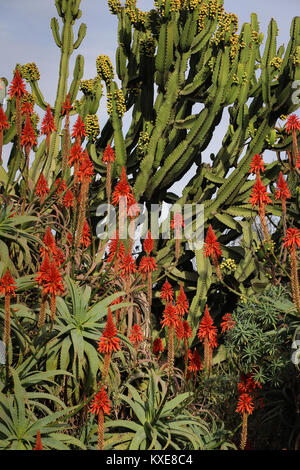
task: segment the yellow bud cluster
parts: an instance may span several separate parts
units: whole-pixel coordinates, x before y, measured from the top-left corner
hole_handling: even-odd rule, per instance
[[[107,94],[107,111],[110,116],[112,116],[113,110],[112,100],[114,99],[116,103],[116,107],[119,118],[120,117],[121,119],[126,111],[125,99],[122,90],[118,90],[113,93],[113,95],[110,93]]]
[[[36,81],[40,79],[40,73],[38,68],[36,64],[34,63],[28,63],[21,67],[22,75],[26,80],[27,81]]]
[[[32,126],[36,134],[39,134],[38,125],[40,121],[40,118],[38,114],[33,112],[33,113],[30,114],[30,118]]]
[[[121,9],[121,1],[119,0],[108,0],[108,6],[111,13],[116,15],[116,14],[120,13]]]
[[[298,46],[295,53],[292,57],[292,61],[293,65],[297,66],[300,65],[300,47]]]
[[[239,45],[239,37],[237,34],[233,34],[230,38],[230,45],[231,43],[230,52],[230,56],[232,60],[233,60],[238,52],[240,46]]]
[[[229,258],[227,259],[226,259],[221,263],[220,268],[224,271],[229,273],[235,271],[237,268],[236,264],[234,260],[230,258]]]
[[[244,72],[242,76],[242,83],[245,84],[248,82],[248,76],[247,72]]]
[[[98,75],[104,80],[106,84],[109,84],[114,77],[114,72],[112,64],[109,57],[106,55],[99,55],[96,60],[96,66]]]
[[[191,11],[195,10],[198,6],[200,4],[201,0],[187,0],[186,4],[187,2],[186,8]]]
[[[242,295],[240,297],[240,303],[245,304],[247,304],[248,301],[247,298]]]
[[[220,44],[221,42],[225,41],[226,33],[230,33],[230,39],[232,35],[235,35],[238,29],[238,18],[236,14],[231,13],[227,13],[222,16],[218,23],[218,28],[216,32],[213,40],[216,45]]]
[[[92,93],[94,85],[93,79],[88,79],[86,80],[82,80],[80,83],[80,90],[85,94]]]
[[[280,57],[275,56],[270,62],[270,66],[272,66],[277,69],[280,69],[281,65],[283,61],[284,60]]]
[[[97,115],[95,114],[89,114],[86,116],[85,123],[86,131],[88,136],[91,141],[95,141],[100,132],[100,127]]]
[[[234,74],[233,77],[233,83],[238,84],[239,84],[239,79],[237,74]]]
[[[147,150],[150,139],[150,136],[148,132],[147,131],[144,131],[140,132],[138,141],[137,150],[137,156],[140,157],[144,156]]]
[[[259,46],[263,41],[263,33],[259,33],[253,30],[251,33],[251,38],[252,42],[257,43]]]
[[[154,57],[156,48],[156,42],[154,38],[150,36],[147,36],[146,38],[142,40],[140,44],[141,52],[143,54],[147,56],[148,57]]]
[[[35,104],[35,99],[33,95],[29,93],[26,93],[22,98],[21,103],[23,104],[28,102],[33,105]]]

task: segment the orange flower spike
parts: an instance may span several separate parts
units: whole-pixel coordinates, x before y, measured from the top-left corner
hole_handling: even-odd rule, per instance
[[[71,189],[70,189],[68,190],[67,190],[64,196],[63,201],[64,206],[67,208],[73,207],[74,202],[74,198],[73,193]]]
[[[56,129],[53,115],[49,103],[47,107],[46,113],[42,122],[41,130],[41,134],[46,136],[46,141],[47,155],[49,155],[50,141],[51,134],[56,131]]]
[[[9,128],[9,124],[5,113],[2,106],[0,104],[0,164],[2,164],[2,156],[3,138],[3,131],[8,129]]]
[[[56,245],[54,237],[52,234],[50,227],[48,226],[45,234],[42,241],[46,247],[41,247],[40,249],[40,253],[42,257],[44,257],[46,253],[50,252],[52,255],[54,254],[56,249]]]
[[[257,175],[256,181],[253,187],[249,203],[250,202],[253,207],[258,206],[258,210],[265,239],[270,241],[270,237],[267,226],[265,214],[265,205],[271,204],[272,202],[268,195],[266,186],[262,182],[259,176]]]
[[[299,117],[295,114],[291,114],[287,119],[286,126],[285,124],[285,129],[288,134],[292,133],[293,139],[293,158],[294,164],[297,168],[298,166],[299,153],[298,148],[297,131],[300,131],[300,121]]]
[[[70,155],[69,153],[68,160],[68,164],[70,167],[74,165],[76,167],[76,171],[78,171],[78,170],[80,163],[84,157],[82,156],[84,155],[83,152],[81,145],[77,143],[75,143],[71,148]]]
[[[160,293],[160,298],[166,302],[167,303],[169,303],[173,301],[174,296],[174,292],[170,283],[169,283],[167,279],[164,284]]]
[[[91,244],[91,237],[90,228],[88,223],[86,219],[85,220],[83,226],[83,228],[79,244],[80,246],[82,245],[86,248],[88,248]]]
[[[175,308],[172,304],[168,304],[165,308],[163,315],[163,319],[161,323],[163,327],[168,327],[168,333],[169,331],[168,338],[168,372],[169,378],[173,376],[174,372],[174,358],[175,354],[174,349],[174,329],[178,322],[178,316]]]
[[[222,251],[220,247],[220,245],[214,232],[212,228],[212,225],[209,225],[205,241],[204,251],[204,255],[207,257],[211,257],[212,259],[213,264],[215,268],[216,274],[219,280],[222,280],[222,276],[218,260],[221,255],[222,255]]]
[[[128,207],[129,206],[135,204],[135,200],[133,195],[131,191],[130,185],[128,184],[126,172],[124,165],[122,168],[120,181],[117,184],[114,190],[112,197],[112,204],[116,207],[119,203],[119,199],[122,198],[126,198]]]
[[[178,261],[180,253],[180,248],[181,230],[184,226],[183,218],[180,212],[177,213],[176,212],[172,218],[171,224],[171,228],[174,230],[175,238],[175,264]]]
[[[25,118],[27,114],[28,115],[30,116],[33,112],[34,104],[31,103],[27,101],[23,102],[22,101],[21,108],[21,115],[24,115],[25,113]]]
[[[83,157],[81,161],[79,170],[76,173],[78,180],[81,184],[80,191],[80,201],[78,218],[77,229],[77,242],[79,242],[81,238],[85,219],[86,219],[86,208],[88,200],[89,186],[91,181],[94,174],[93,164],[89,158],[87,151],[83,152]]]
[[[118,351],[120,348],[120,344],[119,346],[120,341],[117,335],[117,329],[113,321],[112,313],[110,308],[108,308],[108,313],[106,326],[102,333],[98,345],[98,351],[105,354],[104,363],[102,373],[102,381],[104,382],[107,376],[109,369],[111,357],[112,352]]]
[[[48,253],[46,252],[44,256],[44,258],[40,266],[40,271],[36,273],[35,281],[38,285],[42,286],[47,279],[50,267],[50,261]]]
[[[0,280],[0,295],[4,295],[5,299],[4,316],[4,334],[3,339],[7,349],[10,341],[11,326],[10,323],[10,302],[11,296],[15,296],[16,284],[8,269],[7,269],[5,273]]]
[[[222,318],[223,321],[220,323],[221,329],[221,333],[225,333],[226,331],[230,331],[234,326],[236,322],[237,321],[232,320],[231,315],[230,313],[226,313]]]
[[[183,316],[189,311],[189,305],[185,292],[184,292],[182,284],[180,286],[180,290],[175,303],[175,307],[178,315]]]
[[[69,117],[69,114],[70,112],[73,108],[70,102],[70,96],[69,93],[66,97],[66,99],[64,103],[63,101],[62,108],[62,115],[66,114],[66,117]]]
[[[256,153],[252,159],[250,166],[250,170],[249,173],[253,173],[259,176],[261,171],[262,173],[265,171],[265,167],[264,162],[261,156],[262,155],[257,154]]]
[[[40,430],[38,430],[37,433],[36,441],[36,445],[34,449],[35,450],[44,450],[42,444]]]
[[[292,198],[287,184],[285,180],[282,172],[280,172],[277,183],[277,189],[275,193],[275,200],[276,200],[280,199],[281,201],[283,216],[284,235],[285,233],[286,235],[286,199]]]
[[[121,276],[128,277],[132,274],[134,274],[137,270],[135,259],[132,257],[130,253],[129,253],[121,259],[120,268]]]
[[[33,146],[37,145],[37,140],[35,132],[32,126],[31,121],[29,115],[26,115],[24,128],[23,129],[21,133],[20,144],[21,147],[24,147],[27,158],[27,168],[28,166],[29,156],[30,150],[31,150]]]
[[[298,272],[297,250],[300,246],[300,233],[299,229],[295,228],[290,228],[286,230],[286,235],[283,239],[283,246],[289,250],[290,255],[291,275],[291,279],[293,300],[296,308],[300,315],[300,294]]]
[[[143,248],[144,246],[144,251],[147,253],[148,257],[153,250],[154,246],[154,241],[153,239],[150,231],[148,231],[147,236],[144,241]]]
[[[199,328],[197,335],[201,342],[204,342],[204,365],[205,369],[209,372],[211,371],[212,363],[212,354],[213,348],[217,347],[216,335],[217,337],[217,328],[213,325],[213,321],[209,313],[208,308],[206,304],[204,315],[200,323]]]
[[[193,354],[190,354],[189,357],[189,361],[188,370],[189,372],[193,372],[195,377],[198,372],[199,371],[203,369],[202,361],[200,356],[196,348],[194,348]]]
[[[236,412],[242,414],[242,429],[241,436],[240,449],[244,451],[245,447],[247,439],[247,428],[248,416],[253,413],[254,407],[254,406],[251,395],[247,393],[242,393],[239,398],[237,405]]]
[[[35,192],[36,195],[39,196],[41,200],[41,204],[43,204],[44,201],[47,194],[49,194],[49,188],[46,180],[42,172],[41,174],[36,185]]]
[[[11,98],[15,97],[16,103],[16,124],[17,134],[20,140],[21,136],[22,123],[21,116],[21,97],[25,95],[27,93],[25,84],[21,77],[18,69],[16,69],[14,76],[14,77],[9,88],[8,92]]]
[[[86,132],[85,125],[80,115],[81,114],[79,114],[73,128],[72,137],[74,137],[77,144],[81,144],[81,140],[85,138],[86,136]]]
[[[110,203],[111,193],[111,164],[114,163],[115,159],[115,153],[111,146],[108,144],[106,148],[103,153],[102,162],[107,164],[106,181],[106,192],[108,201],[108,205]]]
[[[104,450],[104,414],[110,415],[111,403],[103,386],[100,390],[91,401],[90,409],[90,413],[98,415],[98,450]]]
[[[144,336],[140,327],[138,324],[134,324],[130,332],[129,340],[132,342],[135,347],[136,347],[144,340]]]
[[[161,338],[159,337],[153,341],[152,349],[153,353],[156,357],[158,359],[161,353],[165,351],[164,350]]]
[[[53,323],[55,319],[56,305],[56,296],[64,293],[64,288],[62,278],[60,273],[54,260],[50,265],[49,272],[46,280],[45,278],[43,293],[44,295],[47,294],[51,296],[50,307],[51,320]]]

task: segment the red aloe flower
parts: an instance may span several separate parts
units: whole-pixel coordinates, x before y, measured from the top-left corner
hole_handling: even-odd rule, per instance
[[[131,275],[129,274],[134,274],[137,270],[135,259],[129,253],[121,259],[120,264],[120,268],[121,276],[125,276],[127,277]]]
[[[2,162],[2,156],[3,138],[3,131],[8,129],[9,127],[9,123],[8,123],[6,115],[1,105],[0,106],[0,165]]]
[[[152,349],[153,353],[157,358],[164,350],[161,338],[159,337],[157,337],[153,342]]]
[[[149,256],[152,251],[154,247],[154,241],[153,239],[150,231],[148,231],[147,236],[144,240],[144,245],[143,243],[144,250],[147,254]]]
[[[80,240],[79,245],[83,245],[86,249],[91,243],[91,235],[89,225],[86,219],[85,220],[83,226],[82,234]]]
[[[204,253],[206,257],[215,257],[217,260],[222,254],[222,250],[221,252],[219,241],[218,243],[217,238],[212,228],[212,225],[209,225],[205,241]]]
[[[24,146],[27,157],[28,157],[30,151],[33,146],[37,145],[37,140],[35,132],[32,126],[31,121],[29,115],[26,115],[25,124],[21,134],[20,143],[21,146]]]
[[[81,114],[79,114],[73,128],[72,137],[75,137],[77,143],[81,143],[81,139],[87,136],[86,135],[85,125],[80,115]]]
[[[198,333],[197,335],[200,340],[200,341],[204,341],[207,338],[210,344],[213,344],[217,334],[217,328],[213,325],[213,321],[210,315],[208,308],[206,304],[204,315],[200,323]]]
[[[117,329],[114,324],[111,310],[109,307],[108,312],[107,321],[106,326],[102,333],[102,335],[99,341],[98,346],[98,351],[101,353],[107,354],[112,352],[113,351],[118,351],[120,348],[120,344],[119,346],[120,341],[118,337],[117,336]]]
[[[55,252],[53,254],[53,259],[56,263],[58,267],[62,265],[63,264],[65,259],[63,253],[61,249],[56,247]]]
[[[49,154],[50,142],[51,133],[56,131],[56,129],[53,115],[51,111],[50,105],[48,104],[47,108],[46,113],[42,122],[41,130],[41,134],[46,136],[46,142],[47,154]]]
[[[67,209],[68,208],[73,207],[74,202],[74,198],[72,190],[68,189],[65,194],[63,199],[63,203]]]
[[[166,302],[167,303],[173,302],[172,301],[174,297],[174,292],[170,283],[169,283],[167,279],[164,284],[160,293],[160,298]]]
[[[75,164],[79,165],[81,161],[84,157],[83,156],[83,151],[80,144],[76,143],[71,147],[70,155],[68,157],[68,164],[70,167],[74,165]]]
[[[103,164],[104,163],[113,163],[115,160],[115,153],[111,146],[110,147],[109,143],[104,151],[102,159]]]
[[[101,387],[100,391],[99,391],[91,401],[90,409],[90,413],[98,415],[101,411],[106,414],[108,415],[110,414],[111,404],[104,387]]]
[[[34,104],[28,101],[24,101],[26,102],[22,102],[21,109],[21,115],[25,115],[26,116],[27,114],[30,115],[34,112],[33,111]]]
[[[138,269],[144,279],[145,279],[146,275],[147,274],[153,272],[157,270],[157,265],[154,258],[149,256],[143,256],[141,260],[139,265],[139,269]]]
[[[131,192],[130,185],[128,184],[125,167],[123,165],[122,169],[120,181],[116,186],[113,193],[112,198],[112,204],[116,207],[119,203],[119,199],[122,198],[126,198],[128,207],[136,203],[133,195]]]
[[[51,321],[53,322],[55,318],[56,304],[56,296],[64,293],[64,288],[62,278],[57,267],[55,260],[50,264],[49,272],[47,276],[43,285],[43,296],[47,295],[51,295],[50,307]]]
[[[285,201],[285,200],[290,198],[291,196],[288,186],[285,180],[282,172],[280,171],[279,177],[277,182],[277,186],[278,188],[275,193],[275,198],[276,200],[281,199],[281,201]]]
[[[43,448],[41,438],[40,430],[38,430],[37,433],[36,441],[36,445],[34,449],[35,450],[43,450]]]
[[[285,127],[287,133],[289,134],[296,131],[300,131],[300,121],[299,117],[295,114],[290,114],[292,115],[288,116],[287,121]]]
[[[15,97],[14,96],[18,97],[22,97],[23,95],[27,93],[25,84],[21,77],[18,69],[16,69],[14,76],[14,77],[9,88],[8,92],[11,98]]]
[[[254,381],[252,374],[253,373],[250,373],[246,374],[241,374],[240,382],[238,384],[238,391],[240,394],[245,393],[250,393],[255,392],[257,388],[262,388],[262,385],[258,382]]]
[[[178,321],[178,317],[176,309],[172,304],[167,304],[163,313],[163,319],[161,322],[161,323],[163,327],[167,326],[170,327],[174,327],[176,326]]]
[[[271,199],[268,196],[267,189],[265,185],[264,186],[259,176],[258,175],[251,194],[250,201],[253,207],[256,205],[260,207],[272,203]]]
[[[202,370],[203,368],[202,361],[200,356],[196,348],[195,347],[193,352],[192,354],[190,350],[189,353],[189,357],[188,355],[189,362],[188,367],[188,371],[193,372],[195,376],[196,375],[198,371]]]
[[[15,294],[16,284],[8,269],[7,269],[4,275],[1,277],[0,282],[0,295],[3,294],[1,295],[8,296],[6,295],[13,296],[17,295]]]
[[[138,324],[134,324],[130,332],[132,334],[129,336],[129,340],[136,346],[143,341],[144,337],[144,336],[140,327]]]
[[[70,104],[69,93],[66,98],[65,102],[63,102],[62,107],[62,115],[66,114],[68,116],[70,112],[72,109],[72,105]]]
[[[55,182],[56,189],[56,193],[59,195],[63,193],[67,188],[66,181],[64,179],[58,178]]]
[[[239,397],[237,405],[236,412],[241,413],[239,414],[245,413],[249,415],[252,414],[253,410],[254,410],[254,406],[252,398],[248,393],[242,393]]]
[[[185,292],[184,292],[182,284],[180,286],[180,291],[178,295],[175,303],[175,307],[178,315],[182,316],[188,313],[189,307],[189,305]]]
[[[41,247],[40,250],[41,256],[44,257],[46,253],[50,252],[53,256],[54,251],[55,253],[56,247],[55,240],[52,234],[50,227],[48,226],[45,234],[43,238],[43,242],[46,247]]]
[[[37,182],[35,190],[35,194],[39,196],[41,199],[41,203],[43,203],[47,194],[49,194],[49,188],[46,180],[43,174],[42,172]]]
[[[262,173],[266,170],[265,169],[264,163],[262,158],[259,154],[255,154],[253,158],[252,159],[250,166],[250,170],[249,173],[253,173],[257,175],[259,175],[261,171]]]
[[[111,263],[114,259],[119,260],[125,257],[125,248],[123,242],[120,242],[119,238],[119,234],[117,230],[113,237],[109,242],[109,252],[107,260],[108,263]]]
[[[36,274],[35,281],[38,285],[42,285],[46,282],[50,267],[50,261],[48,253],[46,252],[44,256],[44,258],[40,266],[40,272],[39,270]]]
[[[236,321],[232,320],[231,315],[230,313],[226,313],[222,318],[223,321],[220,324],[221,328],[221,333],[225,333],[225,332],[230,330],[230,329],[234,328]]]
[[[88,155],[87,151],[86,151],[84,152],[83,152],[80,164],[79,170],[77,171],[78,181],[82,183],[86,183],[86,182],[90,183],[94,174],[94,172],[93,165]]]
[[[283,239],[284,243],[284,247],[290,249],[291,251],[300,247],[300,233],[299,229],[295,228],[289,228],[286,233],[286,235]]]
[[[192,330],[189,323],[187,323],[189,322],[185,320],[182,322],[183,328],[183,339],[187,339],[191,337],[192,335]]]

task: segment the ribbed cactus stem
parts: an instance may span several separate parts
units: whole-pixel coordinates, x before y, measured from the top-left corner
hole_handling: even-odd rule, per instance
[[[170,325],[169,328],[168,347],[168,372],[169,380],[174,374],[174,327]]]
[[[99,410],[98,419],[98,450],[104,450],[104,413],[102,409]]]
[[[6,346],[7,349],[10,341],[11,330],[10,317],[10,302],[11,296],[10,294],[6,294],[5,297],[5,309],[4,328],[4,342]]]
[[[38,322],[37,326],[39,329],[42,328],[45,323],[46,319],[46,310],[47,298],[47,294],[42,293],[42,300],[38,318]]]
[[[297,257],[296,248],[294,245],[293,247],[290,254],[291,268],[291,279],[292,289],[293,301],[295,305],[297,312],[300,313],[300,292],[299,287],[298,268]]]
[[[102,372],[102,382],[104,383],[107,377],[110,365],[111,357],[111,351],[107,353],[106,353],[104,358],[104,362]]]
[[[241,436],[240,449],[243,450],[244,450],[246,445],[247,439],[247,431],[248,417],[248,413],[244,412],[243,411],[242,420],[242,429]]]

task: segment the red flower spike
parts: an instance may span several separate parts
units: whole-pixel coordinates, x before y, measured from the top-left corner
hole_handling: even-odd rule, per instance
[[[299,229],[295,228],[290,228],[288,229],[287,230],[286,235],[283,239],[284,243],[284,247],[289,249],[291,250],[296,249],[300,247],[300,233]]]
[[[65,102],[63,102],[62,107],[62,115],[66,114],[68,115],[72,109],[73,109],[71,103],[70,105],[69,93],[66,98]]]
[[[181,213],[178,212],[174,214],[171,221],[171,228],[175,230],[177,229],[181,229],[179,228],[184,227],[183,217],[182,217]]]
[[[26,115],[25,124],[21,134],[20,145],[25,147],[26,153],[28,154],[31,148],[35,145],[37,145],[37,139],[33,128],[30,119],[29,115]]]
[[[106,326],[102,333],[102,335],[99,341],[98,346],[98,351],[105,354],[110,353],[113,351],[118,351],[120,348],[120,344],[119,346],[120,341],[118,337],[117,336],[117,329],[114,324],[112,315],[111,310],[112,309],[108,308],[108,313]]]
[[[56,296],[64,293],[64,288],[62,278],[59,272],[55,261],[53,261],[50,265],[49,271],[44,283],[44,293],[46,294],[50,294]]]
[[[285,127],[287,133],[289,134],[296,131],[300,131],[300,121],[299,117],[295,114],[290,114],[292,115],[288,116],[287,121]]]
[[[116,255],[116,259],[121,259],[125,257],[125,248],[123,242],[119,242],[119,235],[118,230],[110,241],[109,244],[109,254],[107,259],[108,263],[111,263]]]
[[[23,103],[22,102],[21,109],[21,115],[25,115],[26,116],[27,114],[30,115],[33,113],[33,109],[34,105],[31,103],[27,101]]]
[[[161,322],[162,326],[164,327],[166,326],[171,327],[175,327],[178,321],[178,316],[176,310],[176,309],[172,304],[168,304],[165,308],[163,315],[163,319]]]
[[[55,240],[52,234],[50,227],[48,226],[45,234],[43,238],[43,242],[46,246],[46,248],[42,247],[40,249],[41,256],[44,257],[49,250],[52,255],[55,252],[56,248]]]
[[[162,353],[164,350],[161,338],[159,337],[153,341],[153,343],[152,350],[154,355],[158,357],[160,353]]]
[[[220,323],[221,329],[222,327],[221,333],[226,333],[224,332],[228,331],[233,328],[236,322],[233,319],[232,321],[231,315],[230,313],[226,313],[222,318],[223,321]]]
[[[81,114],[79,114],[73,128],[72,137],[79,138],[81,139],[82,138],[86,137],[86,134],[85,125],[80,115]]]
[[[183,289],[183,288],[182,284],[180,287],[180,291],[178,295],[175,303],[175,307],[178,315],[182,316],[188,313],[189,308],[189,304],[185,293]]]
[[[251,373],[247,373],[249,374],[241,374],[241,380],[238,384],[238,391],[240,394],[245,393],[253,393],[258,388],[262,389],[262,385],[258,382],[255,382]]]
[[[41,134],[44,135],[49,135],[56,130],[54,119],[53,115],[51,111],[50,105],[48,104],[47,108],[46,113],[42,122],[41,130]]]
[[[14,279],[11,275],[8,269],[7,269],[4,275],[1,277],[0,282],[0,296],[2,293],[5,297],[7,295],[12,296],[10,295],[16,296],[15,291],[16,287],[17,287]]]
[[[85,220],[81,237],[80,241],[80,245],[83,245],[86,249],[91,243],[91,235],[89,225],[87,221],[88,220]]]
[[[61,249],[60,248],[56,248],[55,252],[53,254],[53,258],[56,263],[58,267],[62,265],[64,262],[65,261],[63,253]]]
[[[94,174],[94,170],[93,165],[90,159],[89,158],[87,151],[86,151],[82,154],[82,158],[80,162],[80,167],[78,171],[76,173],[78,177],[78,181],[82,182],[80,183],[88,182],[90,183]]]
[[[111,146],[108,144],[103,154],[102,161],[104,163],[113,163],[115,160],[115,153]]]
[[[209,225],[205,241],[204,254],[207,257],[215,257],[215,259],[218,259],[222,254],[222,250],[220,249],[220,245],[214,232],[211,225]]]
[[[129,336],[129,340],[135,345],[137,345],[143,341],[144,337],[144,336],[139,325],[137,324],[135,324],[131,330],[130,333],[132,334]]]
[[[172,301],[174,297],[174,292],[170,283],[169,283],[167,279],[164,284],[160,293],[160,298],[166,302],[167,303],[173,302]]]
[[[266,186],[264,186],[259,176],[257,176],[255,184],[254,184],[249,203],[250,202],[254,208],[255,205],[261,207],[265,205],[273,203],[272,202],[268,195]]]
[[[46,195],[49,194],[49,188],[46,180],[42,172],[37,182],[35,190],[35,194],[41,198],[41,201],[43,201]]]
[[[119,204],[119,199],[125,197],[127,200],[127,204],[129,207],[134,204],[136,203],[136,202],[132,193],[130,187],[128,183],[125,168],[123,165],[122,169],[120,181],[116,186],[113,193],[112,198],[112,203],[115,207]]]
[[[129,276],[137,271],[135,259],[129,254],[128,254],[122,258],[120,263],[120,267],[121,275],[124,276]]]
[[[244,393],[242,394],[241,394],[238,400],[236,411],[236,412],[241,413],[239,414],[245,413],[249,415],[252,414],[253,410],[254,410],[254,406],[252,398],[248,393]]]
[[[192,330],[189,323],[186,320],[182,322],[183,328],[183,339],[185,338],[187,339],[191,337],[193,332],[192,331]]]
[[[198,332],[197,336],[202,342],[207,338],[209,342],[210,347],[214,347],[216,346],[216,342],[217,328],[213,325],[213,321],[209,313],[209,311],[207,306],[206,304],[204,315],[200,323]]]
[[[139,267],[139,271],[142,275],[143,278],[145,278],[146,274],[157,270],[157,265],[154,258],[149,256],[143,256],[140,262]]]
[[[43,448],[41,438],[40,430],[38,430],[37,433],[36,441],[36,445],[34,449],[35,450],[43,450]]]
[[[40,271],[35,274],[37,274],[35,280],[35,282],[39,285],[43,285],[47,278],[48,272],[49,274],[50,265],[50,261],[48,253],[46,252],[43,260],[40,267]]]
[[[147,254],[149,256],[152,251],[154,247],[154,241],[153,239],[150,231],[149,230],[147,236],[144,240],[144,245],[143,243],[144,250]]]
[[[80,144],[79,143],[75,143],[71,148],[70,154],[68,156],[68,164],[70,167],[76,163],[78,163],[79,164],[84,157],[84,153],[83,152]]]
[[[193,354],[192,355],[190,350],[189,353],[189,357],[188,355],[189,360],[188,371],[192,372],[195,374],[199,371],[203,369],[202,361],[200,356],[195,347],[194,350]]]
[[[56,189],[56,193],[59,195],[64,192],[67,188],[66,181],[63,179],[58,178],[55,182]]]
[[[264,163],[262,158],[259,154],[255,154],[253,158],[252,159],[250,166],[250,170],[249,173],[253,173],[257,175],[259,175],[261,171],[262,173],[266,170],[265,169]]]
[[[9,125],[6,114],[5,113],[2,106],[0,106],[0,131],[7,130],[9,127]]]
[[[278,188],[275,193],[275,200],[281,199],[281,201],[285,201],[285,200],[290,198],[291,196],[288,186],[285,180],[282,172],[280,171],[279,177],[277,182],[277,186]]]
[[[68,189],[65,194],[63,199],[63,203],[67,209],[68,208],[73,207],[74,202],[74,198],[72,190]]]
[[[18,69],[16,69],[14,76],[14,77],[9,88],[8,92],[11,98],[15,96],[20,97],[26,94],[27,93],[25,84],[21,77]]]
[[[108,415],[110,414],[111,404],[111,403],[104,388],[105,387],[101,387],[100,391],[96,394],[94,398],[91,400],[90,411],[93,414],[99,415],[100,411],[101,412]]]

